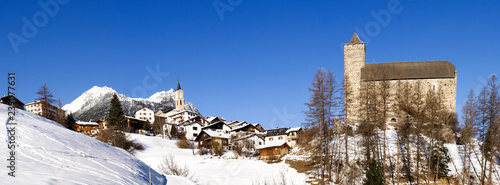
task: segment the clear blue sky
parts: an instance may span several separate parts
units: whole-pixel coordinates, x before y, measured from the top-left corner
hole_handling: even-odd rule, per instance
[[[16,1],[0,1],[0,49],[1,73],[6,78],[8,72],[13,71],[17,73],[18,97],[25,102],[31,102],[36,97],[35,93],[41,84],[46,83],[54,95],[61,98],[63,104],[69,103],[93,86],[108,86],[127,96],[147,98],[156,92],[175,88],[178,75],[185,93],[186,101],[191,102],[205,115],[219,115],[231,120],[246,120],[253,123],[261,123],[265,128],[298,126],[304,119],[305,103],[310,99],[308,89],[314,73],[319,67],[330,68],[340,80],[343,75],[343,51],[340,45],[349,41],[355,28],[367,36],[360,38],[367,43],[366,62],[383,62],[429,60],[448,60],[456,66],[458,73],[457,111],[461,108],[469,89],[481,86],[491,73],[500,73],[499,45],[500,41],[500,0],[460,1],[402,0],[398,1],[253,1],[247,0],[183,1],[70,1],[65,4],[58,4],[58,10],[47,13],[36,1],[20,0]],[[150,85],[157,82],[157,86],[144,86],[143,79],[149,75],[148,66],[154,70],[157,65],[169,76],[160,76],[159,80],[148,79]],[[383,15],[381,22],[371,13],[389,12],[390,22]],[[11,43],[12,34],[19,36],[14,48]],[[7,78],[1,89],[1,94],[6,94]],[[29,29],[26,24],[34,24],[38,32]],[[143,89],[146,93],[133,93],[135,89]],[[214,2],[223,10],[218,11],[214,6]],[[23,22],[24,16],[29,23]]]

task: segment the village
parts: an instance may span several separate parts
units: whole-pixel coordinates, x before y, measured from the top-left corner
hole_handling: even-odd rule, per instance
[[[156,111],[146,107],[136,110],[133,115],[125,115],[121,121],[127,125],[127,132],[134,133],[155,137],[184,140],[190,143],[190,147],[202,148],[217,152],[210,152],[220,156],[223,151],[237,149],[239,153],[249,157],[253,156],[263,160],[278,159],[289,153],[292,148],[297,147],[297,142],[302,131],[302,127],[265,129],[258,123],[249,123],[245,121],[227,121],[224,117],[212,116],[203,117],[200,113],[184,109],[184,94],[179,81],[175,93],[175,108],[168,112]],[[18,109],[25,110],[32,113],[54,121],[66,126],[65,123],[69,114],[61,108],[45,101],[44,98],[31,103],[25,104],[14,96],[5,96],[1,98],[1,103],[9,105],[10,101]],[[94,137],[104,130],[108,129],[108,122],[102,119],[88,120],[76,120],[71,130]],[[153,125],[160,125],[161,131],[156,133],[152,131]]]

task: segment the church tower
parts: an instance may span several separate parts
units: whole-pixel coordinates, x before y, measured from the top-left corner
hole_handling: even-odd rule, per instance
[[[365,43],[360,40],[355,32],[350,41],[344,45],[344,79],[349,85],[351,93],[345,97],[345,102],[349,104],[347,111],[347,115],[346,120],[350,122],[360,122],[356,115],[358,111],[359,103],[359,91],[361,84],[361,68],[363,68],[365,64],[365,54],[366,48]]]
[[[185,110],[184,107],[184,105],[185,101],[184,103],[183,90],[181,88],[179,80],[178,79],[177,88],[175,92],[175,99],[176,109],[181,111]]]

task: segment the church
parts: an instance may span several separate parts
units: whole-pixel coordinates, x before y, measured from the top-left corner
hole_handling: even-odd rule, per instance
[[[444,96],[444,103],[446,111],[454,113],[456,104],[457,71],[454,65],[447,60],[425,61],[394,62],[382,63],[376,63],[366,64],[365,60],[366,44],[360,40],[355,32],[350,41],[344,45],[344,78],[346,85],[348,82],[352,91],[346,95],[345,100],[349,100],[350,104],[347,111],[350,112],[345,119],[352,123],[360,123],[359,111],[360,103],[360,90],[362,86],[368,82],[374,82],[387,81],[391,84],[389,92],[394,96],[397,92],[395,85],[398,82],[407,82],[411,85],[421,81],[423,92],[430,90],[441,90]],[[386,121],[396,122],[397,120],[395,112],[388,111],[388,116]],[[395,105],[394,99],[391,99],[388,106]]]

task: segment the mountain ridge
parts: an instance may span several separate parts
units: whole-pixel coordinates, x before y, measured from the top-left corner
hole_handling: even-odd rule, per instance
[[[67,114],[72,113],[76,119],[87,121],[99,119],[105,119],[112,96],[116,93],[122,105],[125,115],[132,116],[138,110],[145,107],[156,111],[160,110],[164,112],[167,112],[175,108],[175,99],[174,90],[162,91],[156,93],[147,98],[131,98],[119,93],[110,87],[105,86],[101,87],[95,85],[70,103],[65,105],[62,109],[66,111]],[[185,103],[185,109],[198,113],[199,113],[192,103]]]

